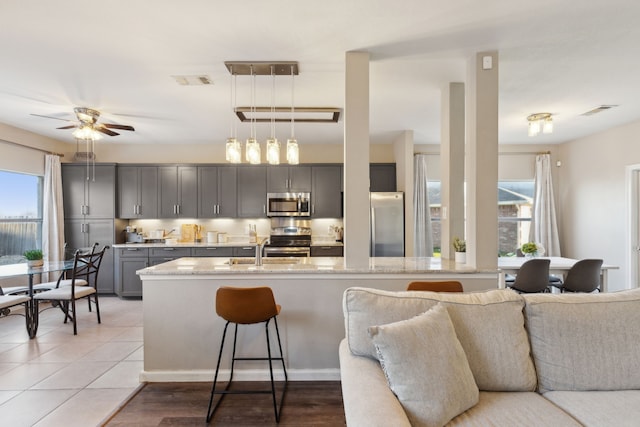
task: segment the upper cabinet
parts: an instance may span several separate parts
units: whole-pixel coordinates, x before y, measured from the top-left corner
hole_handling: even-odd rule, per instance
[[[311,167],[312,172],[311,209],[311,214],[312,218],[338,218],[342,217],[342,165],[320,165]]]
[[[237,168],[237,206],[238,208],[237,217],[242,218],[262,218],[266,217],[267,169],[265,166],[243,166]]]
[[[233,218],[237,216],[237,175],[235,166],[198,166],[198,218]]]
[[[292,192],[311,192],[311,166],[269,166],[267,169],[267,192],[277,193]]]
[[[396,165],[392,163],[382,163],[378,164],[370,164],[370,192],[393,192],[397,191],[396,176]]]
[[[115,214],[115,165],[102,165],[70,164],[66,163],[61,166],[65,218],[69,219],[114,218]]]
[[[118,180],[119,218],[128,219],[149,219],[158,218],[158,167],[154,166],[118,166]]]
[[[193,218],[197,217],[197,200],[198,196],[197,187],[197,168],[194,166],[164,166],[158,167],[159,185],[158,189],[159,199],[160,218],[174,218],[178,217]]]

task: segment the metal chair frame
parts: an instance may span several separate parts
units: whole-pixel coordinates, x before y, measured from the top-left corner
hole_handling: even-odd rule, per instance
[[[209,424],[213,416],[223,399],[228,394],[271,394],[272,398],[276,422],[280,422],[280,416],[288,381],[288,377],[285,365],[277,321],[276,315],[264,321],[268,357],[236,357],[238,323],[227,320],[223,331],[213,384],[207,412],[206,422]],[[233,379],[235,361],[269,361],[269,366],[270,380],[271,386],[271,390],[229,390]],[[224,389],[220,390],[216,390],[220,365],[222,357],[227,330],[230,323],[234,323],[234,334],[231,364],[230,377]],[[273,361],[281,361],[284,374],[284,384],[279,405],[277,402],[273,370]],[[269,322],[273,319],[277,336],[278,348],[280,353],[280,357],[273,357],[271,351],[271,347],[269,331]],[[221,396],[213,406],[213,401],[216,394]]]

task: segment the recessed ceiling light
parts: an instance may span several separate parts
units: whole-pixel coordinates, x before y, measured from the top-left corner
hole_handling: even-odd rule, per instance
[[[211,85],[214,83],[208,75],[173,75],[172,78],[176,80],[179,85],[187,86],[194,85]]]
[[[580,115],[584,116],[588,116],[596,114],[604,111],[619,106],[617,105],[601,105]]]

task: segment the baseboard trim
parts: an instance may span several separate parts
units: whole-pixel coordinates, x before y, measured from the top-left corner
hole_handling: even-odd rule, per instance
[[[212,382],[215,372],[214,370],[190,370],[188,371],[142,371],[139,376],[140,382]],[[287,370],[288,378],[291,381],[340,381],[340,369],[321,369],[307,370],[303,369],[295,370]],[[264,370],[248,369],[244,370],[238,369],[234,369],[234,381],[269,381],[270,379],[268,368]],[[230,370],[221,370],[219,373],[219,381],[228,381],[230,373]],[[285,379],[282,370],[275,369],[274,372],[274,377],[276,381],[281,381]]]

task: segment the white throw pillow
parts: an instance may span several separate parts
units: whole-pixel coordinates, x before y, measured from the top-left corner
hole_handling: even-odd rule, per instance
[[[410,319],[380,326],[373,326],[368,329],[373,342],[380,362],[390,387],[401,403],[414,427],[423,427],[443,426],[456,416],[478,403],[479,392],[464,351],[457,337],[451,320],[445,307],[439,304],[426,312]]]

